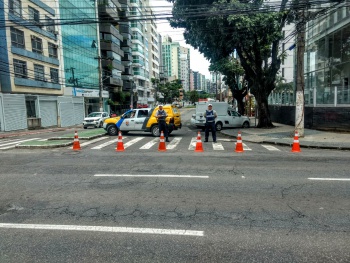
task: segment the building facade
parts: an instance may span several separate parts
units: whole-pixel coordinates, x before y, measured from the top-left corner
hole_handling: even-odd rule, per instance
[[[54,21],[58,20],[60,16],[57,2],[47,1],[31,1],[7,0],[0,3],[1,29],[0,33],[2,40],[0,44],[1,67],[0,74],[0,131],[6,131],[74,124],[79,117],[83,118],[82,104],[80,99],[74,101],[70,97],[68,105],[76,106],[68,120],[61,103],[64,92],[63,86],[65,81],[64,70],[64,65],[62,57],[62,41],[60,28],[56,26]]]

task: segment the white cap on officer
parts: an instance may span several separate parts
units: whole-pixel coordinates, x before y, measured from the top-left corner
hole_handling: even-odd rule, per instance
[[[208,106],[212,106],[212,104],[208,104]]]

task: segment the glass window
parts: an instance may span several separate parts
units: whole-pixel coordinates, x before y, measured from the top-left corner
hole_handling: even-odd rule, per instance
[[[34,64],[34,74],[35,80],[42,81],[44,81],[45,80],[44,75],[44,66],[36,64]]]
[[[350,25],[349,25],[343,29],[342,42],[342,52],[343,50],[342,56],[342,60],[343,62],[347,62],[350,61]]]
[[[11,27],[10,32],[11,30],[11,40],[12,46],[21,48],[25,48],[24,33],[24,32],[15,28]]]
[[[37,37],[32,35],[31,38],[32,47],[32,51],[36,53],[42,53],[42,39],[41,39]]]
[[[56,83],[58,83],[59,82],[59,78],[58,69],[52,68],[50,68],[50,72],[51,82]]]
[[[17,60],[18,59],[13,59],[14,71],[15,77],[26,78],[27,78],[27,66],[25,61]]]
[[[341,30],[340,30],[334,34],[334,41],[333,54],[333,58],[332,62],[335,63],[340,63],[341,61],[341,55],[342,45]]]
[[[26,106],[27,114],[27,118],[36,118],[36,98],[34,97],[26,97]]]
[[[21,17],[22,16],[22,12],[21,1],[19,0],[9,0],[9,12],[13,14]]]
[[[55,34],[56,33],[55,28],[55,24],[54,20],[47,16],[45,16],[46,28],[47,31]]]
[[[52,43],[48,43],[48,49],[49,57],[52,57],[57,58],[58,56],[57,49],[57,45]]]
[[[29,6],[28,9],[29,20],[36,22],[37,24],[40,23],[40,18],[39,11]]]

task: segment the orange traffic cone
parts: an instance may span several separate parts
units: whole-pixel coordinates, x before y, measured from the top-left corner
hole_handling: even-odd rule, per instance
[[[295,134],[292,148],[291,152],[301,152],[299,142],[299,136],[297,131],[295,131]]]
[[[117,144],[116,151],[123,151],[125,150],[124,147],[122,139],[122,134],[120,130],[118,134],[118,139]]]
[[[81,150],[81,149],[78,137],[77,131],[75,131],[75,133],[73,145],[73,150]]]
[[[161,132],[160,141],[158,149],[158,151],[166,151],[166,147],[165,143],[164,134],[162,130]]]
[[[195,152],[201,152],[205,151],[203,149],[201,138],[201,134],[199,130],[198,132],[196,144]]]
[[[237,139],[235,152],[244,152],[243,147],[241,135],[241,133],[239,130],[238,134]]]

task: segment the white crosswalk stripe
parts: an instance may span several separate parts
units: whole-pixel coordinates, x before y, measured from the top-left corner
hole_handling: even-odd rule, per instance
[[[182,139],[182,137],[178,137],[174,138],[167,146],[166,144],[166,149],[172,150],[172,149],[176,148],[176,147],[180,142]]]
[[[34,140],[38,140],[41,138],[33,138],[31,139],[24,139],[26,140],[15,139],[12,141],[8,141],[4,143],[0,143],[0,150],[10,149],[11,148],[15,148],[16,146],[17,145],[21,143],[30,141]],[[6,147],[3,147],[4,146]]]
[[[224,148],[222,144],[217,142],[218,143],[212,143],[213,149],[214,150],[224,150]]]
[[[97,138],[90,141],[85,142],[80,144],[81,146],[81,147],[94,143],[108,138],[106,137],[99,137],[101,138]]]
[[[189,146],[188,150],[193,151],[194,151],[195,147],[196,147],[196,143],[197,139],[198,138],[194,137],[191,139],[191,142]]]
[[[124,147],[125,149],[143,139],[145,138],[143,137],[138,137],[140,138],[136,138],[126,143],[124,143]]]
[[[261,145],[261,146],[270,151],[281,151],[279,149],[273,146],[267,145]]]
[[[151,141],[147,143],[141,147],[139,148],[142,149],[149,149],[153,146],[159,142],[159,138],[156,138]]]
[[[114,139],[104,143],[100,145],[96,146],[90,149],[95,149],[99,150],[109,145],[117,142],[118,141],[118,137],[117,139]]]

